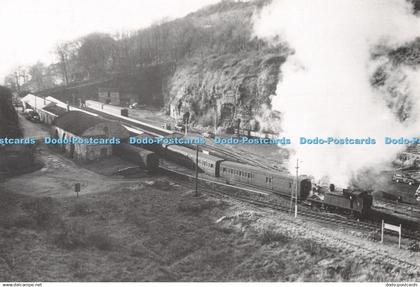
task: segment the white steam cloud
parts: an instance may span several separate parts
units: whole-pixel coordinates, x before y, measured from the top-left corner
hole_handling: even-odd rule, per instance
[[[385,100],[387,91],[373,88],[370,82],[373,66],[378,65],[371,57],[372,49],[380,44],[389,47],[394,47],[413,40],[420,35],[420,19],[413,15],[411,5],[403,0],[274,0],[271,4],[263,9],[254,24],[255,33],[258,37],[287,43],[294,52],[281,68],[281,76],[273,102],[273,108],[282,112],[282,128],[284,135],[292,138],[294,154],[290,161],[291,169],[295,164],[297,156],[301,161],[301,172],[311,175],[318,179],[328,177],[331,181],[340,185],[346,185],[357,172],[367,168],[375,168],[390,162],[403,147],[383,144],[385,136],[395,137],[420,135],[419,116],[418,110],[412,114],[412,118],[402,124]],[[376,145],[299,145],[298,141],[300,137],[376,138]],[[412,100],[414,109],[419,107],[418,82],[418,71],[410,70],[404,78],[404,91]]]

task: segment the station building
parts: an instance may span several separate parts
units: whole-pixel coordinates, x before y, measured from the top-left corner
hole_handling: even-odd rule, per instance
[[[63,142],[64,139],[76,138],[81,139],[93,138],[98,139],[106,139],[117,138],[122,142],[128,139],[130,132],[118,122],[114,121],[110,121],[100,117],[91,115],[80,111],[69,111],[57,117],[52,124],[51,137],[55,139],[59,139]],[[70,158],[81,161],[92,161],[110,156],[113,152],[113,144],[94,144],[74,143],[60,143],[56,146]]]

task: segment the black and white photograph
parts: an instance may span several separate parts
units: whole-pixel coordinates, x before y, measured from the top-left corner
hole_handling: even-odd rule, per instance
[[[260,285],[296,286],[304,282],[310,286],[328,283],[392,287],[420,287],[420,105],[420,0],[2,0],[0,4],[0,219],[0,287],[79,286],[99,286],[108,281],[111,286],[188,283],[193,286],[208,283],[213,286],[245,282]]]

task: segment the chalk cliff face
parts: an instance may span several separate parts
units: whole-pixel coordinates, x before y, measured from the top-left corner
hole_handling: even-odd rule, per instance
[[[279,80],[280,67],[290,52],[284,45],[272,45],[258,38],[253,35],[253,18],[263,6],[271,1],[252,1],[248,2],[232,1],[224,1],[216,5],[209,7],[187,16],[181,21],[187,21],[202,32],[194,35],[201,35],[200,43],[191,55],[178,62],[174,71],[167,81],[167,87],[165,95],[165,105],[167,109],[174,118],[181,119],[189,112],[192,123],[205,127],[236,127],[239,121],[241,127],[255,130],[272,128],[263,124],[265,117],[278,118],[276,114],[270,113],[271,96],[275,94],[276,87]]]
[[[173,116],[178,117],[189,111],[194,123],[203,126],[211,126],[215,124],[226,127],[233,125],[239,119],[243,128],[259,129],[259,123],[256,117],[262,117],[271,104],[270,96],[275,94],[276,86],[279,79],[279,69],[285,58],[284,54],[272,52],[261,53],[250,51],[239,55],[229,54],[210,57],[202,61],[190,60],[178,67],[169,82],[169,95],[168,102]]]
[[[194,46],[194,52],[177,63],[173,72],[165,81],[164,98],[165,107],[174,118],[181,119],[189,113],[191,121],[197,125],[205,127],[232,127],[240,123],[241,128],[256,130],[266,130],[276,132],[281,131],[281,115],[271,110],[271,100],[276,92],[276,87],[281,78],[281,66],[293,52],[293,48],[280,40],[276,46],[255,37],[253,30],[253,22],[260,9],[271,1],[257,1],[243,2],[225,1],[187,16],[180,21],[186,21],[202,32],[194,34],[195,38],[200,34],[202,43],[207,43],[207,46]],[[418,87],[408,86],[409,77],[416,77],[412,71],[420,65],[420,39],[400,47],[377,47],[372,50],[372,59],[371,84],[382,96],[391,110],[403,121],[409,120],[416,113],[416,93],[420,101],[420,78]]]

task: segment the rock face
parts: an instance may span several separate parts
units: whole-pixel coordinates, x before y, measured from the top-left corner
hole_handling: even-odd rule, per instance
[[[271,110],[271,96],[276,96],[276,87],[281,78],[281,66],[294,51],[284,42],[275,46],[255,37],[253,33],[253,19],[258,15],[259,9],[271,1],[257,1],[241,2],[223,1],[219,4],[204,9],[190,15],[181,20],[186,22],[196,30],[192,42],[193,52],[178,62],[165,83],[163,94],[165,107],[168,113],[178,121],[189,119],[195,125],[203,127],[238,127],[245,129],[277,132],[281,130],[281,116]],[[420,38],[413,42],[400,47],[392,48],[379,46],[372,50],[372,61],[374,68],[371,75],[371,86],[380,92],[388,106],[401,121],[406,121],[416,112],[415,95],[420,93],[420,87],[414,87],[408,83],[416,82],[410,77],[415,77],[414,71],[420,64]],[[414,1],[417,6],[420,2]]]
[[[253,20],[261,8],[271,2],[266,0],[257,0],[248,2],[234,1],[224,1],[191,14],[181,20],[187,22],[192,28],[194,37],[191,42],[191,53],[177,63],[173,73],[168,79],[165,97],[165,107],[172,117],[179,120],[188,118],[193,124],[204,127],[238,127],[256,130],[261,128],[261,119],[269,113],[271,102],[270,96],[274,95],[279,78],[281,64],[285,62],[286,58],[290,51],[285,45],[272,45],[263,40],[257,38],[253,33]]]
[[[373,59],[376,63],[376,67],[371,78],[371,83],[373,87],[381,92],[385,97],[385,102],[401,122],[409,121],[415,117],[418,109],[420,108],[417,103],[420,92],[420,87],[419,76],[417,70],[420,65],[420,37],[415,40],[397,48],[378,47],[373,55]]]
[[[221,126],[225,127],[234,126],[239,119],[242,128],[259,129],[259,124],[255,116],[264,114],[264,109],[270,106],[271,102],[270,96],[274,95],[279,78],[280,65],[285,61],[285,54],[280,51],[267,51],[265,52],[247,52],[239,55],[229,54],[209,57],[202,60],[191,60],[178,67],[169,83],[169,95],[168,104],[172,118],[181,118],[189,111],[191,120],[201,126]]]

